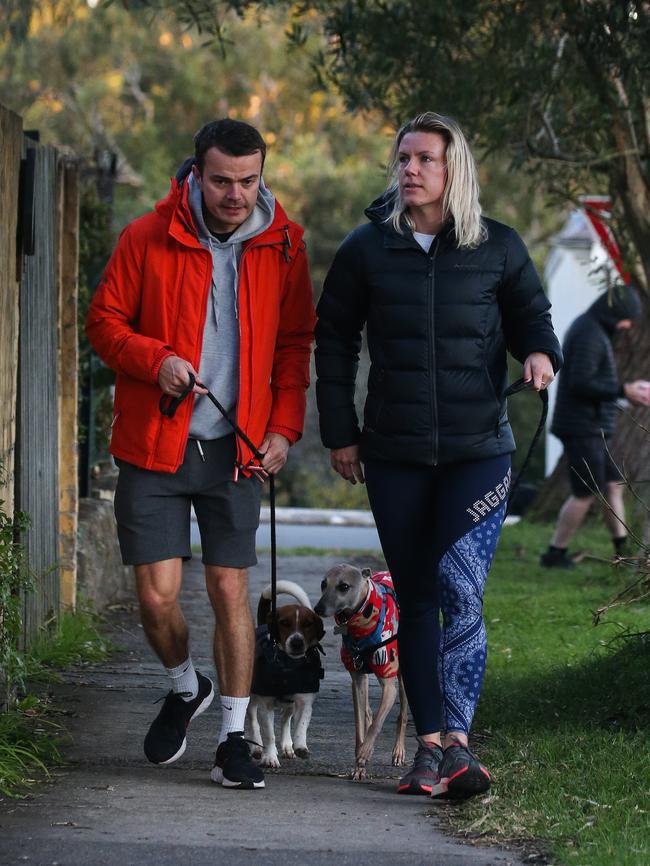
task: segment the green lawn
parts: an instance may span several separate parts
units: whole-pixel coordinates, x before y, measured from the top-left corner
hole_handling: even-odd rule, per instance
[[[539,838],[555,863],[591,866],[646,866],[650,861],[650,641],[623,636],[650,628],[650,605],[642,603],[611,611],[598,627],[593,627],[591,613],[626,585],[632,571],[587,558],[571,572],[540,569],[537,560],[550,535],[550,528],[521,524],[504,530],[487,589],[484,609],[489,637],[488,671],[476,720],[474,747],[493,774],[495,784],[489,797],[446,810],[454,830],[495,839]],[[580,534],[576,543],[599,557],[611,555],[604,527],[597,523]]]

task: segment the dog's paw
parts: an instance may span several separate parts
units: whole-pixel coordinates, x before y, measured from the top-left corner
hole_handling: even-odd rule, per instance
[[[293,746],[289,744],[290,745],[285,745],[281,747],[281,753],[284,758],[290,759],[294,759],[296,756]]]
[[[258,746],[255,746],[251,748],[251,755],[253,759],[259,761],[262,756],[263,752],[262,753],[262,748]]]
[[[392,753],[392,765],[397,767],[404,766],[406,758],[406,752],[404,746],[395,746]]]
[[[310,752],[306,745],[303,747],[295,747],[295,755],[302,759],[306,759],[310,758]]]
[[[365,766],[356,766],[352,772],[350,776],[351,780],[357,781],[362,780],[366,778],[366,770]]]
[[[275,752],[262,753],[260,761],[260,766],[268,768],[279,768],[280,764],[276,750]]]

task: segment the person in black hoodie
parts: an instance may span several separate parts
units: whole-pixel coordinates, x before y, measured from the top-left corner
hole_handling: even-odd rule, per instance
[[[486,658],[486,636],[482,613],[483,590],[505,514],[510,478],[510,456],[515,447],[506,408],[507,349],[524,365],[524,376],[535,390],[547,387],[561,363],[561,349],[550,322],[549,304],[525,246],[513,229],[481,216],[475,163],[462,132],[454,120],[428,111],[405,124],[395,138],[391,161],[392,181],[387,191],[365,211],[370,222],[355,229],[342,243],[329,270],[319,304],[316,337],[317,396],[322,441],[331,451],[331,467],[351,483],[366,481],[369,499],[400,607],[399,646],[400,666],[419,741],[413,765],[399,782],[399,792],[462,798],[488,789],[489,774],[468,748],[468,734],[480,692]],[[355,383],[364,324],[371,362],[362,428],[355,409]]]
[[[604,512],[617,556],[623,554],[627,538],[623,499],[624,481],[611,455],[609,439],[614,431],[617,414],[617,400],[625,398],[632,403],[650,406],[650,382],[639,380],[621,384],[616,369],[612,341],[618,330],[629,329],[642,312],[638,292],[631,286],[623,286],[601,296],[570,326],[563,344],[564,364],[559,380],[557,397],[551,430],[562,441],[567,459],[571,494],[562,506],[552,541],[540,560],[542,567],[571,568],[574,564],[568,553],[569,541],[583,521],[594,499],[594,490],[598,489],[606,498],[609,506]]]

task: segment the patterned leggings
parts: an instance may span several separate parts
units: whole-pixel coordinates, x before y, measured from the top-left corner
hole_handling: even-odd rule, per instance
[[[399,642],[400,666],[417,733],[461,731],[468,734],[479,697],[486,663],[487,644],[482,612],[485,583],[495,552],[505,514],[506,498],[510,482],[510,455],[437,467],[366,461],[365,472],[369,498],[386,560],[396,589],[400,611]]]

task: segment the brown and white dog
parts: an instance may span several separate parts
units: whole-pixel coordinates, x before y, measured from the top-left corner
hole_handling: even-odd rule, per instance
[[[276,704],[282,708],[280,751],[284,758],[308,758],[307,734],[312,712],[313,701],[323,674],[320,658],[320,641],[325,633],[322,619],[312,609],[307,594],[299,585],[290,581],[277,581],[277,592],[291,595],[298,603],[277,607],[275,621],[271,612],[271,585],[264,589],[259,600],[257,618],[255,663],[251,696],[246,719],[246,737],[259,746],[253,748],[253,755],[264,767],[280,767],[274,729],[274,711]],[[294,728],[292,738],[292,719]]]
[[[402,766],[405,759],[405,737],[408,707],[405,693],[399,671],[397,648],[398,611],[390,576],[387,572],[374,574],[368,569],[361,570],[349,564],[333,566],[325,575],[321,584],[322,594],[314,609],[321,616],[334,616],[337,624],[335,631],[342,635],[341,659],[351,675],[356,737],[355,767],[352,773],[352,779],[365,778],[367,764],[385,720],[395,702],[399,685],[400,707],[392,756],[392,766]],[[381,687],[380,705],[373,719],[368,700],[368,673],[374,673]]]

